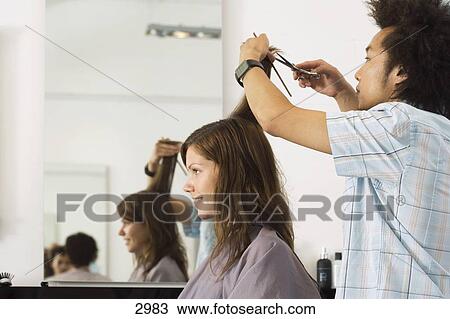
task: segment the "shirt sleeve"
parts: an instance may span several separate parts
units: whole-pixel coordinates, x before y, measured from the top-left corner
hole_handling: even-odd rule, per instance
[[[410,157],[410,129],[411,123],[407,105],[400,103],[382,103],[366,111],[354,111],[339,113],[327,113],[327,124],[329,139],[337,175],[351,177],[368,177],[383,180],[397,181]]]

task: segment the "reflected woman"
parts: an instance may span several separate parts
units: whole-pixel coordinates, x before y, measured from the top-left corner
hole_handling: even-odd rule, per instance
[[[171,180],[176,161],[170,157],[165,157],[147,190],[129,195],[117,206],[117,211],[122,219],[122,226],[119,230],[119,235],[124,238],[128,251],[134,254],[136,266],[128,281],[135,282],[184,282],[188,281],[186,251],[181,242],[176,222],[170,202],[170,194]]]
[[[130,282],[186,282],[188,278],[186,266],[187,266],[185,247],[181,244],[181,241],[175,220],[170,220],[170,216],[162,213],[163,209],[163,205],[158,204],[158,201],[164,201],[163,197],[156,198],[159,196],[146,191],[142,191],[137,193],[129,195],[118,205],[117,210],[122,219],[122,226],[119,230],[119,235],[123,237],[126,245],[129,252],[134,254],[136,266],[129,279]]]
[[[70,260],[66,252],[65,247],[54,243],[49,248],[45,248],[44,253],[45,258],[44,267],[44,278],[47,278],[51,276],[58,275],[65,272],[70,269],[71,265]]]

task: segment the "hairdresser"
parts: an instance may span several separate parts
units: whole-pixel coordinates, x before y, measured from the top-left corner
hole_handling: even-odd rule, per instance
[[[321,74],[319,80],[297,71],[293,75],[301,87],[310,87],[318,92],[334,98],[341,111],[337,113],[315,111],[312,105],[296,107],[271,82],[259,64],[268,54],[269,40],[265,34],[247,40],[240,48],[240,64],[237,74],[245,89],[245,93],[252,111],[266,132],[311,149],[332,155],[337,175],[346,177],[350,187],[346,194],[358,199],[345,208],[345,214],[351,217],[344,222],[344,241],[342,267],[337,288],[336,298],[450,298],[450,91],[448,87],[450,76],[450,7],[446,0],[372,0],[367,2],[372,16],[380,29],[366,48],[366,61],[356,73],[357,86],[355,91],[336,68],[321,60],[303,62],[296,66]],[[376,205],[384,208],[369,212],[365,208]]]

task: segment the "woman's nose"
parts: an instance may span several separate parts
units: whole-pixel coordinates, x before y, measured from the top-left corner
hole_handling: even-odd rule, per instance
[[[185,184],[183,188],[184,191],[190,193],[194,192],[193,191],[193,187],[192,183],[190,179],[188,179]]]

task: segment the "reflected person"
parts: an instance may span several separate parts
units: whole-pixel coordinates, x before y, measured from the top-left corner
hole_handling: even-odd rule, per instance
[[[91,272],[89,269],[89,265],[97,259],[98,249],[94,238],[86,234],[80,232],[75,234],[68,236],[65,243],[65,249],[70,260],[71,266],[69,270],[60,274],[46,278],[46,281],[92,281],[96,282],[111,281],[111,279],[98,273]]]
[[[122,219],[122,225],[119,230],[119,234],[125,241],[128,251],[134,255],[135,267],[129,279],[130,282],[186,282],[188,278],[187,271],[187,262],[185,249],[181,242],[176,222],[172,214],[166,214],[163,208],[165,203],[170,205],[167,195],[161,195],[144,190],[127,196],[117,207],[117,211]]]
[[[48,248],[44,250],[45,261],[44,268],[44,278],[46,278],[63,273],[70,269],[71,265],[70,260],[66,252],[65,247],[55,243]]]

